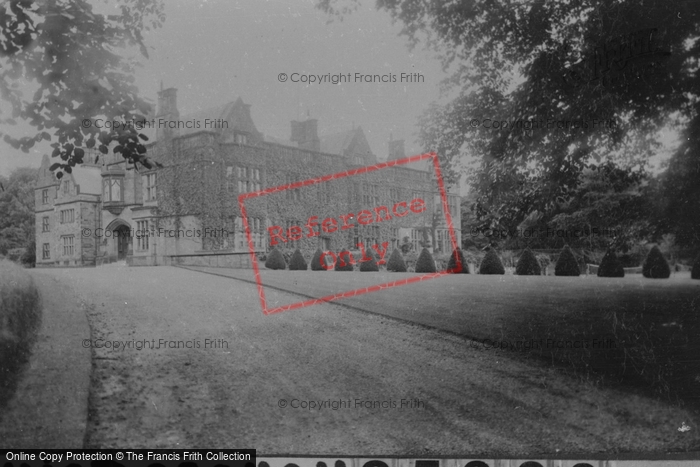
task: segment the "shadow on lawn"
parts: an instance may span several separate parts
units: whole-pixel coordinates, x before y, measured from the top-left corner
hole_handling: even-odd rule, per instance
[[[501,340],[506,342],[521,339],[532,339],[534,335],[543,340],[543,345],[530,348],[529,353],[572,368],[577,376],[593,381],[602,377],[607,380],[633,386],[646,392],[650,390],[656,395],[678,403],[688,403],[700,409],[700,313],[696,308],[695,300],[687,296],[677,298],[640,296],[632,291],[625,291],[612,306],[592,312],[578,309],[560,319],[532,319],[527,323],[519,323],[519,330],[514,329],[514,323],[505,323]]]

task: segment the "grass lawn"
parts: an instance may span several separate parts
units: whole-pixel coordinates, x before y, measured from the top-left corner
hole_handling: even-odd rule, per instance
[[[582,377],[596,379],[604,375],[606,380],[624,383],[658,395],[700,403],[700,282],[680,274],[666,280],[655,280],[636,275],[620,278],[533,276],[514,276],[452,275],[339,300],[343,304],[369,311],[435,327],[473,339],[475,347],[490,351],[495,346],[520,355],[543,358]],[[417,276],[413,273],[308,271],[279,271],[261,270],[263,285],[296,292],[311,297],[318,297]],[[247,280],[254,280],[252,271],[211,268],[196,268]],[[271,308],[286,303],[268,303]]]

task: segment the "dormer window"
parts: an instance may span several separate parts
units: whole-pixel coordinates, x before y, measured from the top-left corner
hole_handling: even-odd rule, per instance
[[[70,192],[70,182],[69,180],[65,180],[63,183],[63,193],[64,195],[68,195]]]

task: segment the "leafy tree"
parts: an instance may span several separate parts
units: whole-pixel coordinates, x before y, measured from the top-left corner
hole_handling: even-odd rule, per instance
[[[469,268],[462,250],[458,248],[453,251],[447,265],[447,269],[448,271],[452,270],[456,270],[458,266],[457,263],[457,258],[459,258],[461,270],[459,273],[465,274],[469,274]]]
[[[613,160],[624,169],[643,168],[659,147],[659,129],[669,126],[682,131],[688,142],[677,150],[688,159],[679,166],[697,165],[700,124],[695,62],[700,51],[700,11],[685,0],[592,0],[513,2],[507,0],[446,2],[418,0],[377,0],[377,8],[388,12],[400,25],[412,48],[422,42],[435,52],[450,75],[443,84],[444,100],[431,106],[423,115],[419,137],[424,147],[438,152],[446,179],[452,181],[465,171],[464,155],[476,154],[469,181],[478,195],[476,211],[484,227],[515,227],[533,211],[548,213],[569,201],[579,184],[582,170]],[[699,197],[690,174],[677,189],[690,204],[676,206],[697,221]],[[348,14],[357,0],[317,0],[320,8],[332,14]],[[700,222],[690,220],[678,228],[697,238]],[[494,129],[494,121],[507,128]]]
[[[435,262],[432,256],[427,248],[423,248],[416,262],[415,272],[420,273],[431,273],[436,272]]]
[[[335,271],[353,271],[355,262],[353,254],[344,248],[337,256],[335,267]]]
[[[387,271],[394,272],[406,272],[407,268],[401,252],[397,247],[392,252],[389,259],[387,263]]]
[[[38,173],[36,169],[28,168],[18,168],[12,172],[7,179],[0,177],[0,254],[6,255],[8,249],[19,248],[29,248],[31,240],[35,238],[34,189]]]
[[[290,260],[289,265],[289,270],[307,270],[308,266],[299,248],[297,248],[294,252]]]
[[[164,20],[162,0],[117,0],[114,5],[121,14],[104,15],[94,10],[93,4],[85,0],[13,0],[0,4],[0,93],[11,106],[11,115],[0,115],[0,124],[11,125],[19,119],[25,120],[36,129],[36,135],[17,138],[5,133],[3,139],[14,147],[26,152],[42,140],[52,141],[52,157],[61,159],[50,167],[70,173],[72,167],[83,162],[86,148],[95,148],[105,155],[111,143],[116,142],[112,152],[121,154],[128,162],[151,167],[143,142],[147,138],[140,135],[135,127],[120,126],[116,129],[100,129],[94,124],[96,119],[125,122],[142,121],[150,111],[150,105],[138,96],[133,75],[139,60],[126,52],[137,47],[143,57],[149,56],[141,33],[159,27]]]
[[[541,270],[539,262],[533,253],[529,248],[526,248],[521,255],[516,265],[515,274],[520,275],[541,275]]]
[[[604,256],[598,269],[597,276],[600,277],[624,277],[625,275],[624,269],[622,264],[617,257],[616,253],[613,249],[609,249]]]
[[[324,266],[326,265],[322,263],[322,257],[323,253],[321,249],[317,249],[311,261],[311,270],[316,271],[325,271],[326,269]],[[325,262],[325,258],[323,261]]]
[[[267,269],[277,270],[281,270],[286,269],[287,264],[284,257],[282,253],[279,249],[275,247],[270,252],[266,260],[265,265]]]
[[[481,262],[479,270],[479,274],[492,275],[501,275],[505,274],[505,269],[502,262],[495,249],[491,248],[487,252]]]
[[[568,245],[565,245],[560,254],[555,267],[555,276],[580,276],[580,268],[577,260],[575,256]]]
[[[659,247],[655,245],[649,252],[642,267],[643,276],[649,278],[669,278],[671,273],[670,268]]]

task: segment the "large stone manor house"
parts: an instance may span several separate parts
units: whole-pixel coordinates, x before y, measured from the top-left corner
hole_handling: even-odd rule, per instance
[[[149,135],[148,155],[164,167],[150,170],[130,166],[118,155],[88,154],[86,162],[58,180],[50,170],[51,160],[44,155],[35,192],[37,266],[92,266],[124,260],[128,265],[203,264],[233,267],[250,267],[249,247],[238,201],[238,195],[378,163],[361,127],[319,138],[317,120],[291,121],[291,138],[287,141],[265,136],[258,131],[250,115],[250,106],[240,99],[218,107],[180,117],[177,107],[177,89],[171,88],[159,91],[154,127],[142,130]],[[445,252],[452,249],[432,166],[424,161],[260,196],[246,201],[245,206],[255,251],[263,254],[271,248],[268,226],[304,226],[310,216],[331,217],[420,198],[426,202],[425,212],[381,222],[293,240],[279,246],[285,248],[300,248],[308,254],[318,248],[326,250],[357,249],[357,243],[371,244],[389,242],[391,250],[407,239],[417,250],[427,231],[432,248]],[[448,201],[459,245],[460,241],[459,194],[448,186]],[[389,142],[387,160],[404,158],[403,140]],[[176,125],[156,125],[159,121],[183,123]]]

